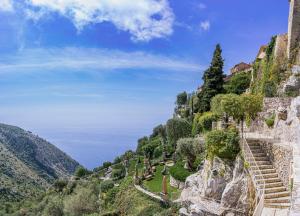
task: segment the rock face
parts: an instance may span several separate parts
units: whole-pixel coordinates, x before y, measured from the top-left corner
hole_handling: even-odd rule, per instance
[[[238,157],[234,164],[229,164],[218,158],[216,156],[213,162],[206,160],[203,166],[198,173],[192,175],[187,178],[184,189],[183,190],[180,199],[185,208],[181,210],[181,215],[199,216],[208,215],[247,215],[250,208],[248,179],[247,176],[242,159]]]

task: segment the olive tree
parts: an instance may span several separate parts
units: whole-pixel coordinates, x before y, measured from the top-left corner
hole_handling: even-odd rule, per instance
[[[187,158],[188,166],[189,170],[192,170],[194,166],[193,166],[196,160],[198,154],[200,154],[203,150],[203,144],[200,139],[190,138],[181,138],[183,139],[179,139],[177,142],[176,152]]]

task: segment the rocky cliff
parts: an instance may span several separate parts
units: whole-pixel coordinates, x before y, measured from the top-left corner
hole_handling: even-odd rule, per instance
[[[180,214],[187,216],[193,215],[193,216],[216,215],[249,215],[249,214],[253,200],[252,195],[254,194],[252,185],[246,170],[245,169],[243,160],[239,157],[233,162],[224,161],[219,158],[215,157],[213,161],[206,160],[198,172],[188,177],[181,195],[180,200],[184,208],[180,208]]]

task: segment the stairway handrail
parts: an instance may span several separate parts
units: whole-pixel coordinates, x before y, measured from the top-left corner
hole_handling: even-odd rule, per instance
[[[261,171],[256,161],[248,144],[247,140],[244,136],[242,137],[241,148],[244,156],[244,160],[249,164],[248,168],[251,178],[256,190],[256,206],[254,211],[253,216],[261,216],[262,214],[263,209],[264,205],[265,189],[265,182]],[[260,185],[259,180],[263,180],[261,184]]]

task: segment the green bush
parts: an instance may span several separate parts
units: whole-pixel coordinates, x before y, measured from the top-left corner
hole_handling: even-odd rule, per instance
[[[185,182],[186,178],[192,174],[192,173],[185,169],[184,167],[184,163],[182,162],[178,162],[173,166],[171,167],[169,171],[171,176],[175,179],[182,182]]]
[[[216,130],[209,132],[206,136],[205,142],[206,146],[207,154],[210,159],[213,159],[214,155],[224,159],[235,159],[240,150],[239,145],[239,135],[237,130],[232,128],[225,131],[226,130]]]
[[[204,133],[211,130],[212,128],[212,122],[216,121],[218,118],[219,117],[211,112],[206,112],[202,114],[199,113],[195,115],[193,123],[192,132],[192,133],[194,136],[200,133]]]
[[[56,180],[53,184],[53,188],[54,187],[56,191],[60,192],[66,187],[68,183],[67,181],[63,179],[58,179],[60,180]]]
[[[45,208],[45,210],[44,210],[42,215],[45,216],[63,216],[64,214],[63,209],[63,205],[62,201],[57,199],[57,200],[55,199],[53,200],[51,200]]]
[[[270,117],[265,119],[265,123],[267,124],[268,128],[272,128],[274,125],[276,116],[274,112],[271,117],[270,115]]]
[[[112,178],[116,179],[120,179],[125,177],[126,173],[126,169],[124,165],[120,163],[118,164],[116,164],[113,168],[112,174]]]
[[[269,80],[265,82],[263,88],[263,92],[266,98],[267,97],[276,97],[277,95],[277,87],[275,83],[276,82],[270,81]]]
[[[65,200],[65,210],[67,214],[67,215],[74,216],[81,216],[87,214],[95,213],[98,209],[98,199],[96,195],[92,190],[83,188],[79,190],[78,190],[76,194],[68,199]]]
[[[76,169],[75,173],[75,177],[76,176],[80,178],[90,174],[90,172],[85,168],[81,166],[80,166]]]
[[[242,72],[244,73],[239,73],[235,75],[233,75],[229,81],[224,86],[225,89],[227,94],[234,93],[232,94],[237,94],[239,95],[244,93],[250,87],[251,77],[251,73],[247,72]]]
[[[100,185],[101,192],[105,192],[104,193],[113,188],[114,186],[114,182],[111,180],[105,180],[107,181],[103,181]]]

